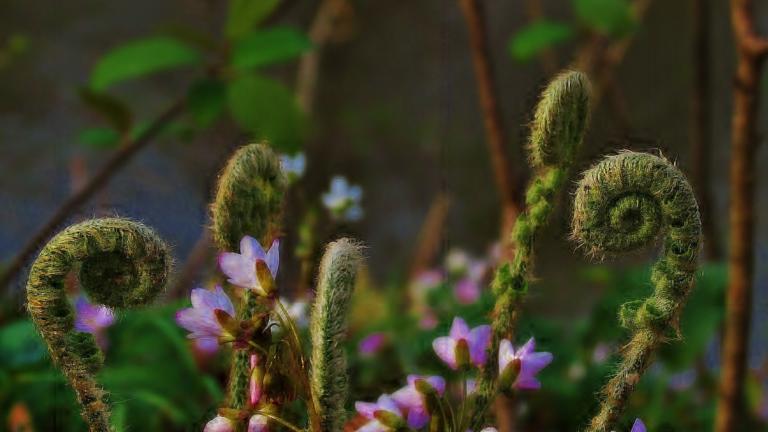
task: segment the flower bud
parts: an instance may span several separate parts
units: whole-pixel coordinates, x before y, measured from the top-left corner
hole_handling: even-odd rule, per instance
[[[373,414],[378,421],[394,430],[399,430],[405,427],[405,424],[403,418],[395,413],[385,410],[378,410]]]
[[[461,370],[469,368],[470,364],[470,355],[468,343],[465,339],[461,339],[457,341],[455,349],[455,355],[457,367],[460,371]]]
[[[499,384],[502,391],[506,391],[510,390],[517,379],[520,373],[522,366],[522,362],[520,358],[515,358],[508,363],[508,364],[501,373],[500,371]]]
[[[261,260],[257,260],[255,265],[256,269],[256,274],[260,287],[260,294],[269,297],[273,296],[276,291],[276,285],[274,281],[273,277],[265,261]]]

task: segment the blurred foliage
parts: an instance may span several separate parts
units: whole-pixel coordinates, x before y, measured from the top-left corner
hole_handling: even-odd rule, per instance
[[[106,352],[106,363],[99,375],[99,380],[108,391],[114,404],[113,423],[117,431],[138,430],[184,430],[194,424],[203,425],[222,396],[222,389],[215,376],[202,371],[182,330],[172,320],[173,313],[183,305],[178,304],[145,310],[127,312],[108,332],[109,347]],[[4,420],[13,406],[21,402],[31,411],[35,430],[79,431],[84,428],[73,393],[60,373],[50,365],[45,348],[31,322],[27,320],[20,320],[8,324],[0,329],[0,404]],[[213,370],[225,367],[223,363],[215,361],[209,363]]]
[[[573,23],[561,22],[545,19],[540,19],[526,25],[515,33],[509,41],[509,52],[514,59],[521,62],[527,62],[533,60],[536,56],[545,51],[570,40],[577,36],[576,28],[583,27],[589,32],[613,38],[622,38],[628,36],[635,30],[636,22],[630,0],[571,0],[575,18]]]
[[[293,92],[278,81],[266,75],[259,69],[294,59],[311,49],[312,45],[307,36],[300,30],[286,26],[258,27],[278,7],[279,1],[273,0],[259,2],[231,0],[223,38],[191,30],[141,38],[116,46],[102,56],[94,65],[89,82],[78,94],[88,109],[98,115],[105,124],[87,127],[78,134],[77,141],[90,148],[108,149],[137,134],[133,111],[127,98],[119,88],[127,82],[143,79],[162,72],[180,74],[184,71],[185,82],[189,82],[186,92],[178,96],[185,99],[185,113],[180,120],[169,122],[176,138],[188,140],[210,128],[226,114],[253,140],[268,140],[277,148],[285,152],[294,152],[301,148],[305,135],[307,121],[297,105]]]

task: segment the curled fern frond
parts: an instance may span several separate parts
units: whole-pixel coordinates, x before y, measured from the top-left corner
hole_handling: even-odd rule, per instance
[[[27,307],[34,322],[48,346],[53,361],[62,371],[74,389],[83,408],[83,416],[91,431],[109,431],[110,410],[103,391],[93,377],[104,361],[92,334],[76,332],[74,328],[74,313],[65,292],[65,281],[69,272],[76,271],[82,287],[92,301],[114,308],[127,308],[149,304],[165,287],[171,263],[167,246],[154,232],[140,223],[118,218],[106,218],[87,221],[68,227],[53,238],[41,251],[31,268],[27,288]]]
[[[526,192],[526,209],[517,219],[511,234],[515,248],[515,255],[512,261],[501,264],[496,272],[493,283],[493,290],[496,296],[492,323],[493,337],[487,364],[479,383],[476,399],[477,408],[473,416],[472,423],[476,428],[482,423],[484,412],[496,390],[496,380],[498,373],[496,365],[500,339],[513,339],[520,307],[527,291],[533,257],[533,250],[535,238],[547,222],[554,206],[556,198],[566,179],[576,153],[582,142],[589,119],[591,86],[585,74],[575,71],[566,71],[554,78],[544,90],[534,116],[529,144],[530,160],[535,172]]]
[[[587,430],[597,432],[612,430],[636,384],[651,362],[653,354],[662,342],[678,336],[678,324],[682,310],[694,283],[701,238],[701,226],[697,204],[691,187],[683,174],[665,158],[645,153],[624,152],[608,157],[586,172],[580,182],[575,196],[572,233],[575,240],[592,256],[602,258],[607,255],[627,252],[655,243],[659,238],[663,246],[661,256],[652,269],[653,292],[648,298],[623,304],[619,313],[620,322],[633,333],[630,340],[622,352],[622,359],[615,374],[603,389],[600,410],[592,420]]]

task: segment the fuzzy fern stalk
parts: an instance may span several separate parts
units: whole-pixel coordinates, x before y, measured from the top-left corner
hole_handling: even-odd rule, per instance
[[[211,206],[213,238],[221,251],[238,251],[242,236],[249,235],[265,243],[266,237],[273,235],[278,228],[283,198],[287,183],[276,154],[265,144],[251,144],[242,147],[235,152],[226,165],[220,176],[215,198]],[[227,400],[230,408],[242,409],[245,405],[250,374],[249,354],[244,350],[234,350]],[[250,319],[259,307],[256,296],[252,290],[245,290],[243,302],[238,311],[238,319]]]
[[[103,357],[92,334],[76,332],[74,328],[74,313],[65,292],[65,281],[69,272],[76,271],[80,284],[92,301],[114,308],[134,307],[150,303],[165,287],[171,261],[166,246],[153,231],[139,223],[120,218],[106,218],[86,221],[69,227],[58,234],[44,247],[31,268],[27,288],[27,306],[34,322],[48,346],[53,361],[62,371],[75,391],[83,410],[83,416],[91,432],[110,431],[110,411],[105,393],[96,382],[95,375],[102,365]]]
[[[498,373],[496,364],[499,342],[502,338],[513,339],[520,306],[527,292],[535,238],[547,222],[556,198],[566,179],[575,155],[583,139],[589,119],[590,97],[590,84],[583,72],[567,71],[558,75],[544,90],[534,116],[529,143],[530,161],[536,173],[529,186],[526,195],[527,208],[517,219],[512,234],[515,250],[513,261],[502,264],[497,270],[493,285],[496,300],[492,327],[493,336],[488,363],[481,378],[476,401],[476,408],[473,424],[478,427],[486,407],[496,392],[495,381]]]
[[[573,223],[573,237],[593,256],[627,252],[655,242],[658,238],[662,238],[663,250],[651,273],[653,292],[647,299],[633,301],[622,305],[619,316],[621,324],[632,332],[631,339],[622,352],[622,358],[617,370],[602,391],[602,399],[598,414],[592,420],[586,430],[596,432],[606,432],[614,429],[632,391],[651,362],[654,351],[664,342],[679,337],[678,325],[681,312],[694,282],[701,237],[701,227],[698,208],[692,189],[683,174],[671,163],[662,157],[643,153],[624,152],[608,157],[585,173],[579,184],[575,197]]]
[[[343,345],[347,331],[347,317],[358,268],[362,260],[360,245],[349,239],[341,239],[330,244],[327,248],[321,262],[317,295],[312,312],[310,328],[312,346],[311,363],[311,380],[312,396],[320,418],[321,432],[342,432],[345,420],[345,405],[348,394],[348,380],[345,350]]]

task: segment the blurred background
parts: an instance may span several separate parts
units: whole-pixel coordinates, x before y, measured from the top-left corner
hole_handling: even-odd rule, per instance
[[[0,315],[0,428],[26,425],[32,430],[78,430],[81,424],[65,381],[48,365],[45,352],[25,316],[23,290],[27,266],[36,253],[34,239],[68,199],[91,188],[87,197],[66,209],[52,229],[92,216],[117,215],[137,219],[152,227],[174,247],[175,277],[160,307],[122,315],[111,329],[103,381],[115,396],[124,430],[199,430],[217,406],[225,373],[226,356],[193,352],[170,317],[186,302],[188,290],[216,278],[214,251],[206,235],[208,204],[219,171],[235,147],[264,138],[282,155],[305,155],[306,168],[297,174],[286,202],[280,290],[298,302],[312,285],[312,262],[323,242],[346,233],[366,243],[367,273],[356,304],[350,341],[356,397],[368,399],[398,386],[406,372],[441,370],[429,354],[432,337],[443,333],[456,313],[478,324],[493,304],[486,286],[490,270],[477,275],[480,294],[463,297],[455,288],[477,262],[492,269],[503,218],[480,97],[469,24],[458,2],[351,0],[296,1],[137,0],[132,2],[5,0],[0,6],[0,264],[16,273],[4,287]],[[588,72],[600,96],[573,173],[586,169],[605,154],[624,149],[661,152],[689,175],[700,196],[707,237],[700,282],[683,319],[686,341],[671,345],[643,382],[629,409],[658,431],[710,430],[713,418],[725,287],[731,118],[736,58],[727,1],[691,0],[671,2],[637,0],[485,1],[481,12],[503,147],[518,194],[529,174],[525,146],[531,114],[543,85],[560,69],[572,66]],[[538,245],[535,272],[538,280],[528,300],[521,339],[534,335],[556,358],[542,391],[516,404],[519,430],[575,430],[589,418],[595,394],[624,335],[614,320],[618,304],[649,291],[647,268],[656,251],[592,264],[568,238],[574,175]],[[768,329],[763,318],[768,311],[767,172],[759,168],[757,180],[753,319],[749,356],[748,411],[760,428],[768,418]],[[339,214],[322,201],[334,177],[345,176],[362,214]],[[156,362],[183,364],[161,384],[132,365]],[[768,33],[768,5],[760,1],[754,15],[758,29]],[[383,335],[371,354],[356,344],[372,334]],[[416,286],[431,269],[443,276],[434,286]],[[405,305],[413,312],[409,327],[393,314]],[[756,154],[758,167],[768,166],[768,152],[761,145]],[[758,97],[768,97],[768,80],[762,79]],[[427,310],[437,322],[420,327]],[[757,124],[765,125],[768,115],[762,109]]]

